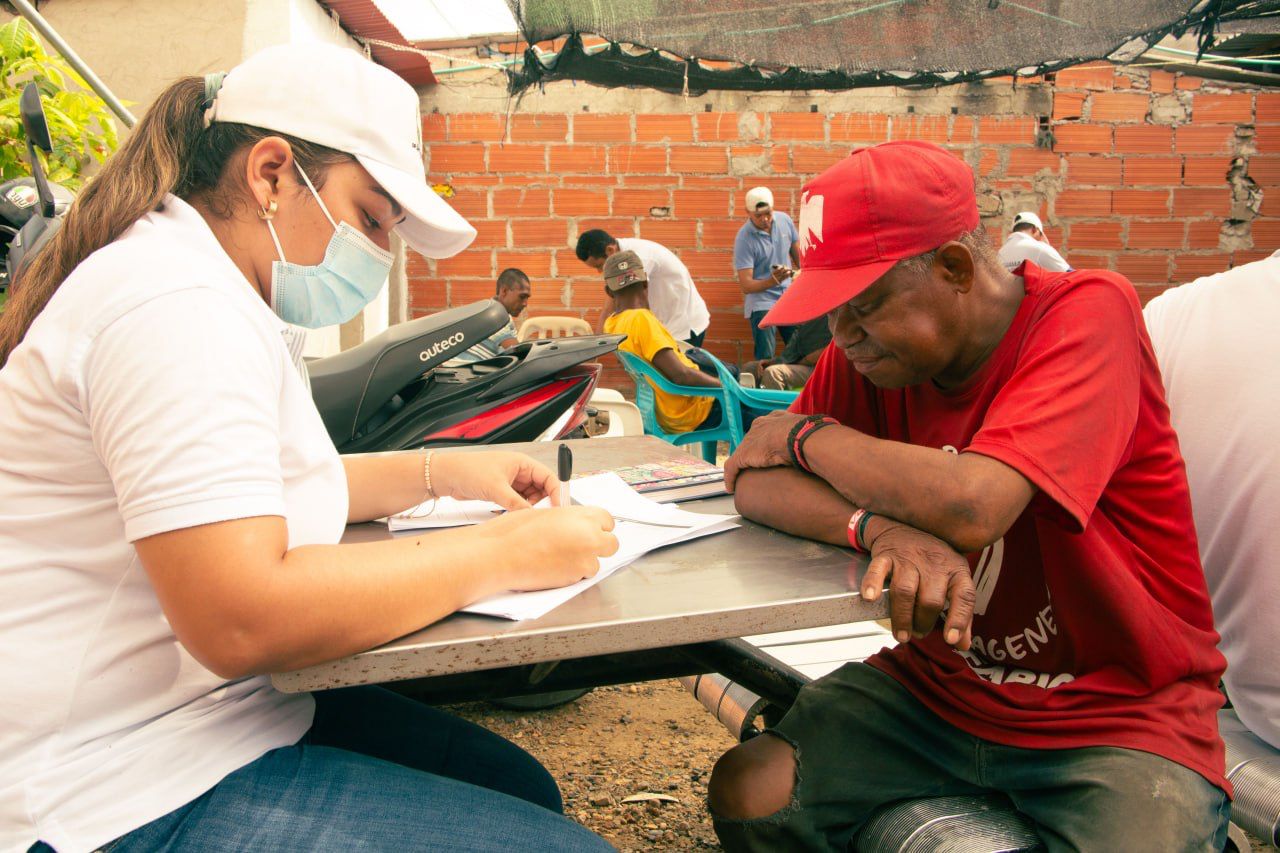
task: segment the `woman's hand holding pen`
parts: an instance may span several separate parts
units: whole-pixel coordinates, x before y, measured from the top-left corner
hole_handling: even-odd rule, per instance
[[[484,524],[483,529],[505,543],[504,554],[509,569],[504,578],[505,589],[522,591],[561,587],[595,575],[599,570],[599,558],[610,556],[618,550],[618,540],[613,533],[614,519],[605,509],[588,506],[541,509],[531,512],[509,512]]]
[[[509,512],[485,523],[483,529],[500,543],[505,555],[517,558],[501,561],[511,567],[503,581],[505,590],[530,590],[560,587],[597,574],[600,558],[615,554],[619,544],[612,532],[615,522],[608,512],[597,507],[575,506],[527,512]],[[464,500],[489,500],[509,510],[525,509],[547,496],[555,508],[563,486],[553,471],[522,453],[494,451],[470,453],[435,453],[432,458],[432,483],[438,494]]]

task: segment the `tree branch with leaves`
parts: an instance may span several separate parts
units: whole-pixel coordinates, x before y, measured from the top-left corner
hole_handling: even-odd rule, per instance
[[[19,99],[22,88],[33,80],[39,88],[54,150],[47,160],[47,175],[50,181],[75,191],[82,186],[86,178],[85,171],[91,164],[101,162],[118,147],[116,125],[106,105],[61,56],[47,51],[39,41],[29,22],[20,17],[0,26],[0,182],[31,174],[26,155],[26,141],[19,113]]]

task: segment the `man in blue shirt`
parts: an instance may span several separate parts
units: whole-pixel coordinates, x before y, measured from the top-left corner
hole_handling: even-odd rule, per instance
[[[787,289],[799,264],[798,231],[790,215],[773,210],[773,193],[766,187],[755,187],[745,194],[748,219],[736,236],[734,250],[734,264],[739,284],[744,296],[744,316],[749,319],[753,337],[755,360],[773,359],[777,340],[772,329],[760,329],[760,322]],[[795,327],[781,325],[778,329],[785,342],[789,342]]]

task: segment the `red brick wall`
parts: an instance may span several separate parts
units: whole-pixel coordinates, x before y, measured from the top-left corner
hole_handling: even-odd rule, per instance
[[[742,198],[746,189],[763,183],[774,191],[777,207],[796,216],[800,184],[858,147],[891,139],[926,139],[949,147],[974,167],[984,219],[998,241],[1015,211],[1038,206],[1052,240],[1075,266],[1118,269],[1133,280],[1144,300],[1171,285],[1265,256],[1280,245],[1280,173],[1280,93],[1180,76],[1093,64],[1060,72],[1049,80],[1016,83],[1051,90],[1053,149],[1036,148],[1037,115],[896,114],[800,112],[693,112],[632,114],[622,111],[630,94],[600,91],[600,103],[618,112],[429,115],[425,122],[429,176],[456,189],[452,204],[475,224],[480,234],[470,250],[438,263],[411,256],[410,307],[414,316],[488,297],[497,273],[509,265],[523,268],[534,280],[530,314],[570,314],[597,321],[601,290],[599,276],[577,260],[572,247],[578,232],[595,227],[661,242],[681,255],[713,313],[708,346],[727,360],[750,359],[750,338],[731,264],[732,241],[743,220]],[[981,85],[990,106],[1014,84],[1006,80]],[[608,384],[626,389],[628,382],[611,370]],[[971,86],[954,104],[976,103]]]

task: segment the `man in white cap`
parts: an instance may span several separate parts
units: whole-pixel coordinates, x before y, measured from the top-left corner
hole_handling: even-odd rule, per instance
[[[760,322],[787,289],[799,264],[799,236],[794,221],[785,213],[774,210],[774,198],[770,188],[759,186],[748,190],[745,200],[748,218],[735,238],[733,261],[739,285],[744,295],[744,315],[749,321],[753,337],[754,360],[773,359],[776,347],[776,338],[772,329],[761,329]],[[790,342],[794,326],[779,326],[784,342]]]
[[[1015,215],[1010,235],[998,253],[998,259],[1007,270],[1012,271],[1028,260],[1046,271],[1055,272],[1063,272],[1071,270],[1070,266],[1057,250],[1049,243],[1041,220],[1035,212],[1023,211]]]

